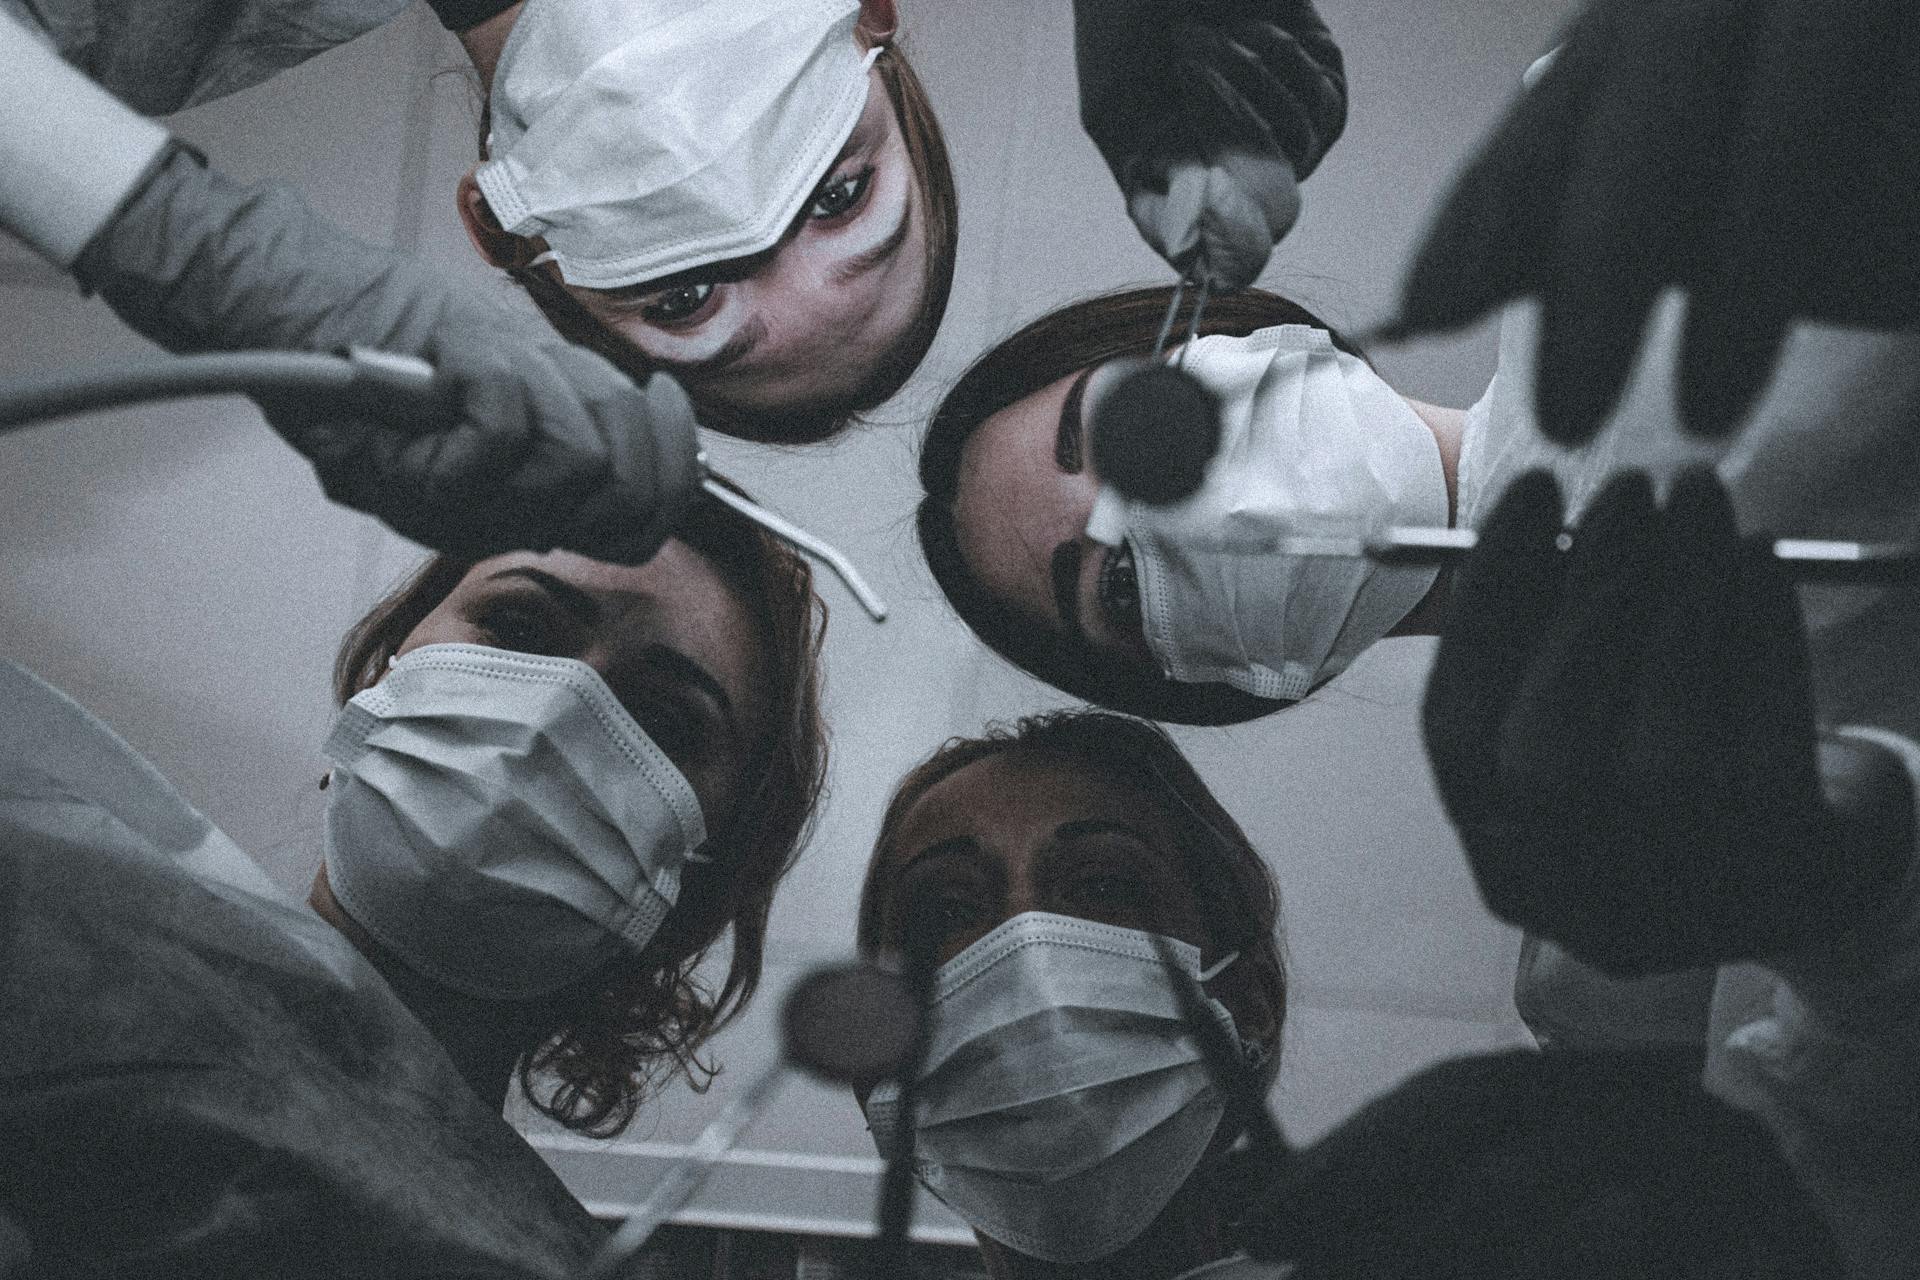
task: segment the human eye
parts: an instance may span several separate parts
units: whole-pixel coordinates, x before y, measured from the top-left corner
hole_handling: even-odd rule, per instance
[[[700,712],[686,700],[668,692],[643,694],[630,700],[629,712],[654,744],[678,766],[702,755],[708,740],[707,730]]]
[[[1090,868],[1075,875],[1065,884],[1062,898],[1072,914],[1091,919],[1112,922],[1133,922],[1145,919],[1150,905],[1147,887],[1139,877],[1114,868]]]
[[[856,172],[829,179],[816,190],[807,212],[809,220],[824,221],[843,217],[860,206],[869,189],[876,170],[869,165]]]
[[[1138,634],[1143,624],[1137,572],[1131,544],[1124,544],[1119,548],[1110,549],[1105,553],[1096,581],[1096,600],[1100,617],[1111,629],[1124,635]]]
[[[478,610],[473,619],[476,632],[484,642],[498,648],[545,656],[566,656],[568,623],[554,612],[528,600],[508,598],[488,601]]]
[[[993,916],[984,887],[970,875],[947,871],[917,876],[904,887],[900,917],[902,931],[913,930],[918,936],[901,940],[908,949],[928,947],[947,958],[984,933]]]
[[[708,309],[708,305],[715,293],[715,285],[711,282],[690,282],[671,286],[648,295],[641,303],[639,309],[641,316],[648,322],[667,327],[678,327],[690,324]]]

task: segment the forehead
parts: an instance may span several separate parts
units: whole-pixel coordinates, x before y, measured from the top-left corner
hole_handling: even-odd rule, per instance
[[[1161,805],[1112,769],[1082,758],[1013,748],[970,763],[937,782],[915,801],[901,819],[887,855],[894,864],[937,842],[964,837],[974,839],[994,853],[1017,855],[1040,845],[1063,823],[1084,819],[1119,820],[1142,828],[1159,837],[1167,858],[1173,859],[1173,825]]]
[[[954,503],[955,529],[962,557],[985,589],[1026,616],[1058,627],[1051,591],[1051,555],[1059,544],[1082,535],[1097,485],[1087,467],[1078,474],[1062,473],[1055,454],[1062,411],[1078,371],[1074,372],[988,416],[968,439],[958,462]]]

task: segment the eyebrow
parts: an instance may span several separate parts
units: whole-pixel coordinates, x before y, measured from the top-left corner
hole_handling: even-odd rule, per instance
[[[978,841],[972,836],[956,836],[938,841],[919,850],[902,861],[897,871],[903,872],[920,862],[936,857],[959,854],[976,854],[981,850]]]
[[[713,699],[731,731],[738,737],[741,731],[736,716],[734,704],[719,681],[705,668],[688,656],[668,646],[656,644],[648,647],[643,655],[648,662],[676,677],[699,688]]]
[[[1057,546],[1051,555],[1050,572],[1053,596],[1056,607],[1070,637],[1082,643],[1087,642],[1079,615],[1079,583],[1082,561],[1082,548],[1077,541],[1064,541]]]
[[[1055,456],[1060,469],[1067,474],[1078,474],[1083,466],[1081,443],[1082,430],[1081,411],[1085,391],[1094,368],[1090,366],[1076,377],[1063,403],[1056,439]]]
[[[1107,834],[1119,834],[1124,835],[1144,845],[1151,846],[1152,842],[1144,829],[1132,824],[1116,820],[1088,818],[1072,820],[1061,824],[1054,831],[1055,840],[1066,840],[1088,835]]]
[[[487,581],[520,578],[532,582],[553,597],[555,601],[587,626],[595,625],[601,617],[599,604],[591,594],[547,572],[528,566],[514,566],[489,574]]]
[[[747,320],[734,335],[712,355],[689,361],[676,361],[662,358],[656,362],[668,371],[677,374],[712,374],[741,362],[757,348],[766,336],[766,324],[760,316],[754,315]]]
[[[717,678],[690,657],[666,645],[655,644],[647,647],[641,656],[650,664],[689,684],[696,686],[713,699],[733,733],[738,737],[740,730],[733,702]],[[528,566],[514,566],[489,574],[487,581],[515,578],[527,580],[547,592],[555,601],[588,627],[597,624],[602,616],[599,603],[590,593],[547,572]]]
[[[857,255],[835,268],[832,273],[837,283],[846,284],[889,260],[905,242],[910,229],[912,200],[908,198],[902,202],[901,214],[897,225],[879,244]]]

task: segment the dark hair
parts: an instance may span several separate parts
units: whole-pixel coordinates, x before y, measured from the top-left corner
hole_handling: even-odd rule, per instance
[[[888,43],[874,62],[896,116],[920,194],[927,256],[922,307],[912,322],[864,382],[845,396],[832,401],[793,406],[776,413],[743,410],[709,396],[693,396],[700,424],[733,437],[766,443],[805,444],[829,440],[845,431],[861,411],[873,409],[897,393],[925,357],[943,319],[950,295],[957,250],[958,214],[957,190],[942,129],[923,86],[899,47]],[[598,354],[637,381],[646,382],[658,369],[645,355],[594,317],[556,278],[525,264],[506,268],[563,337]],[[483,147],[488,125],[483,115],[481,126]]]
[[[1155,720],[1195,724],[1229,724],[1253,719],[1289,705],[1218,684],[1180,683],[1065,636],[1048,633],[989,593],[973,574],[961,551],[954,513],[962,454],[973,433],[992,415],[1076,371],[1113,359],[1149,355],[1172,298],[1171,286],[1121,292],[1073,303],[1034,320],[976,361],[948,393],[932,418],[920,450],[919,473],[925,495],[917,511],[917,533],[930,570],[954,610],[985,644],[1020,669],[1073,696]],[[1337,347],[1364,358],[1361,352],[1323,321],[1291,300],[1259,290],[1247,290],[1210,299],[1197,332],[1240,336],[1281,324],[1305,325],[1328,331]],[[1191,315],[1192,290],[1176,315],[1175,332],[1185,333]]]
[[[770,699],[765,732],[747,764],[740,800],[727,827],[710,833],[703,850],[713,861],[688,867],[677,903],[643,952],[623,956],[546,1001],[550,1027],[538,1049],[522,1058],[517,1073],[521,1091],[536,1108],[570,1129],[603,1136],[623,1130],[644,1098],[681,1072],[697,1090],[705,1088],[716,1069],[698,1058],[698,1048],[740,1010],[758,987],[772,894],[802,845],[824,784],[827,734],[819,710],[820,650],[827,618],[804,559],[716,500],[701,499],[674,533],[713,565],[753,614],[766,652]],[[336,659],[333,690],[341,702],[376,683],[405,639],[456,587],[473,563],[442,555],[431,559],[347,632]],[[731,924],[731,964],[717,994],[695,980],[694,969]]]
[[[978,738],[953,737],[901,779],[887,807],[863,884],[858,915],[857,938],[860,949],[871,954],[882,946],[885,877],[901,824],[917,802],[937,784],[971,764],[995,755],[1016,753],[1082,764],[1122,785],[1164,814],[1190,861],[1195,902],[1214,935],[1209,960],[1234,949],[1242,954],[1226,978],[1250,984],[1249,990],[1266,1000],[1273,1012],[1271,1035],[1260,1042],[1271,1063],[1277,1059],[1287,995],[1284,961],[1277,937],[1281,895],[1270,871],[1238,823],[1225,810],[1164,730],[1146,721],[1093,709],[1066,709],[1024,717],[1010,725],[990,724]]]

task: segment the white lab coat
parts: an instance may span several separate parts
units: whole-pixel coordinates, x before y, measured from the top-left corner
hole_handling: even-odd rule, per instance
[[[175,793],[143,758],[63,695],[11,663],[0,662],[0,1152],[0,1276],[124,1275],[552,1278],[576,1275],[601,1233],[531,1148],[467,1086],[436,1041],[338,932],[280,891],[241,850]]]
[[[1516,1005],[1549,1046],[1685,1041],[1704,1029],[1708,1088],[1762,1118],[1833,1223],[1853,1274],[1874,1280],[1920,1275],[1920,850],[1907,883],[1882,915],[1827,952],[1622,984],[1572,959],[1550,943],[1529,940],[1516,985]],[[1467,415],[1459,477],[1458,519],[1467,526],[1483,521],[1510,480],[1534,466],[1551,468],[1576,514],[1619,466],[1641,467],[1667,478],[1689,463],[1710,462],[1728,486],[1743,530],[1783,536],[1920,539],[1920,338],[1813,326],[1796,327],[1752,417],[1741,433],[1726,444],[1700,443],[1677,430],[1672,387],[1685,299],[1676,292],[1660,300],[1620,410],[1593,444],[1565,451],[1539,437],[1533,418],[1531,368],[1537,328],[1535,303],[1516,304],[1502,321],[1498,375]],[[1920,790],[1920,585],[1802,588],[1820,718],[1828,726],[1861,725],[1904,758]]]

